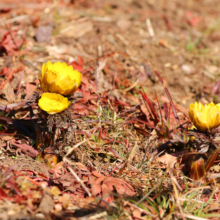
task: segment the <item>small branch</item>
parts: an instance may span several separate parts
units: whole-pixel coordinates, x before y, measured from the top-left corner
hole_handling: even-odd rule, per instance
[[[146,18],[146,23],[148,30],[150,36],[152,37],[156,36],[155,35],[151,22],[149,18],[147,20]]]
[[[69,165],[70,161],[66,158],[64,158],[64,162],[67,162],[68,163],[68,167],[67,168],[76,179],[81,185],[88,195],[90,198],[92,196],[90,192],[89,193],[89,189],[85,186],[84,182],[80,179],[76,173]]]
[[[87,141],[85,140],[81,142],[72,147],[63,158],[63,160],[67,159],[65,158],[71,155],[75,149],[79,147],[81,145]]]

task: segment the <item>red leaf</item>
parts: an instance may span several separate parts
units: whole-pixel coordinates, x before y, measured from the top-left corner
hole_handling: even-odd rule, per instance
[[[5,48],[5,51],[6,49],[8,55],[13,55],[16,50],[17,52],[20,48],[23,42],[23,40],[16,37],[18,30],[11,30],[6,32],[5,32],[2,37],[1,43],[0,45]]]
[[[0,71],[0,75],[3,76],[5,75],[6,76],[9,74],[11,69],[9,67],[5,67]]]
[[[7,198],[7,194],[4,192],[2,188],[0,188],[0,200],[2,200],[6,198]]]
[[[103,182],[104,185],[105,183],[108,187],[109,188],[113,190],[113,188],[115,188],[117,192],[118,193],[122,195],[134,196],[136,194],[133,187],[123,179],[110,177],[107,177]]]
[[[19,148],[21,148],[22,152],[26,153],[27,155],[34,158],[38,155],[38,151],[33,148],[32,146],[25,144],[19,144],[21,143],[14,141],[16,140],[12,140],[11,143],[13,145]]]
[[[109,147],[108,150],[116,157],[122,159],[122,158],[117,151],[116,152],[113,148]]]
[[[106,177],[101,174],[94,171],[92,172],[93,176],[98,177],[98,179],[94,180],[94,178],[90,177],[90,179],[89,184],[90,184],[92,188],[92,192],[93,196],[103,197],[102,198],[103,200],[109,203],[114,199],[113,195],[112,195],[115,190],[116,190],[117,193],[121,195],[133,196],[136,194],[133,187],[128,183],[124,180],[119,178],[110,177]]]
[[[83,69],[83,61],[81,57],[82,56],[78,56],[78,62],[74,61],[70,64],[72,65],[74,70],[78,70],[80,73]]]
[[[32,83],[27,83],[26,86],[26,94],[27,94],[25,98],[26,100],[33,94],[36,89],[36,85],[30,84]]]
[[[197,16],[190,12],[185,12],[186,20],[187,18],[187,23],[194,27],[198,27],[199,23],[202,21],[202,17],[201,16]]]
[[[92,191],[92,195],[95,196],[100,196],[101,194],[101,190],[102,192],[101,187],[101,181],[103,181],[103,177],[101,177],[96,180],[94,178],[90,177],[89,183],[90,183]]]

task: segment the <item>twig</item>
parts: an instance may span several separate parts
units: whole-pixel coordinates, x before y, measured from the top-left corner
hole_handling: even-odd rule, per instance
[[[30,17],[27,15],[19,15],[21,16],[17,16],[13,18],[9,19],[3,22],[6,24],[2,24],[3,25],[12,23],[17,22],[28,19]],[[1,27],[1,24],[0,25]]]
[[[24,69],[21,74],[20,79],[18,85],[18,89],[16,94],[14,100],[15,101],[20,91],[22,79],[23,79],[24,71]]]
[[[185,217],[189,219],[198,220],[207,220],[209,219],[195,216],[188,214],[184,214],[184,218]]]
[[[75,172],[69,165],[70,161],[66,158],[64,158],[64,161],[68,163],[68,167],[67,168],[76,179],[81,185],[88,195],[90,198],[92,196],[88,189],[85,185],[84,183],[78,176]]]
[[[128,160],[128,164],[132,164],[131,163],[134,157],[136,152],[138,149],[138,148],[140,145],[139,146],[135,140],[135,145],[132,150],[131,153],[130,152],[127,162]]]
[[[87,141],[85,140],[81,142],[72,147],[67,153],[64,157],[63,159],[64,159],[72,154],[74,150]]]
[[[22,41],[20,45],[19,49],[20,51],[23,44],[27,33],[28,27],[26,27],[23,34],[22,39]]]
[[[146,18],[146,23],[148,30],[150,36],[152,37],[156,36],[155,35],[151,22],[149,18],[147,20]]]
[[[131,90],[139,83],[139,79],[138,79],[133,83],[135,84],[133,84],[129,87],[121,91],[126,92],[127,92]]]
[[[173,175],[171,171],[172,170],[169,170],[170,174],[170,177],[173,187],[176,198],[176,202],[178,207],[179,208],[182,219],[184,220],[186,219],[181,206],[179,201],[179,197],[177,189],[178,186],[179,190],[182,190],[178,183],[177,183],[176,179]]]
[[[92,17],[93,21],[104,22],[112,22],[112,19],[108,17],[93,17],[93,19]]]

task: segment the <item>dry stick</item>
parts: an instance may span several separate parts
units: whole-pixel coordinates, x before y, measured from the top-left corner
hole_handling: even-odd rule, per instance
[[[22,79],[23,79],[24,71],[24,69],[21,74],[20,79],[18,85],[18,89],[14,99],[15,101],[20,91]]]
[[[68,169],[73,175],[76,179],[81,185],[87,193],[89,196],[90,197],[92,196],[88,189],[85,185],[83,181],[79,178],[73,169],[69,166],[67,167]],[[67,154],[63,157],[63,161],[69,163],[67,164],[71,164],[71,163],[67,158],[67,156],[70,156],[76,148],[80,146],[82,144],[86,142],[86,140],[83,141],[77,144],[68,151]]]
[[[72,147],[63,158],[63,160],[68,156],[70,156],[76,148],[77,148],[81,145],[87,141],[85,140],[81,142]]]
[[[154,30],[152,26],[151,22],[149,18],[147,18],[146,21],[146,23],[148,30],[150,36],[153,37],[155,36]]]
[[[161,118],[162,125],[164,125],[164,122],[163,118],[160,104],[157,96],[156,91],[155,94],[158,105]]]
[[[207,220],[209,219],[205,218],[195,216],[188,214],[184,214],[184,217],[195,220]]]
[[[70,163],[71,165],[71,162],[66,158],[64,158],[64,161],[68,163],[68,166],[67,168],[72,174],[81,185],[88,195],[90,198],[92,196],[90,192],[89,193],[89,189],[85,186],[84,182],[80,179],[73,169],[69,166]]]
[[[173,187],[176,198],[176,202],[183,220],[184,220],[186,219],[183,212],[182,208],[179,202],[179,198],[177,190],[177,186],[180,190],[181,188],[178,184],[176,180],[171,171],[172,170],[168,170],[170,171],[170,177]]]
[[[96,90],[98,90],[98,75],[97,70],[98,72],[98,65],[96,60],[95,67],[95,78]]]
[[[131,90],[139,83],[139,79],[138,79],[133,83],[135,84],[133,84],[129,87],[121,91],[123,92],[127,92]]]
[[[129,156],[127,161],[129,165],[130,164],[131,164],[132,161],[134,157],[137,150],[138,150],[139,144],[138,146],[137,141],[135,141],[135,145],[132,150]]]
[[[23,44],[27,33],[28,27],[26,27],[23,34],[22,39],[22,43],[20,45],[19,49],[20,51]]]
[[[124,111],[125,112],[121,112],[117,115],[120,116],[121,116],[130,111],[132,111],[138,107],[139,106],[143,104],[143,102],[144,104],[143,99],[140,103],[134,106],[129,109]],[[133,113],[132,112],[132,114],[133,114]]]
[[[10,24],[15,22],[19,22],[23,20],[28,19],[29,16],[27,15],[19,15],[21,16],[17,16],[11,19],[5,20],[5,21],[6,24]],[[0,26],[3,26],[3,24],[1,25],[0,23]]]

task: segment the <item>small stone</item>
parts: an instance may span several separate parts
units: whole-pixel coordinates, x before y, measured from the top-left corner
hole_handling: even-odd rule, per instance
[[[128,20],[122,19],[117,22],[117,26],[123,31],[127,30],[130,26],[131,24],[132,23]]]
[[[219,73],[219,68],[213,65],[206,65],[205,68],[205,70],[209,72],[210,74],[215,75],[218,71]]]
[[[188,64],[184,64],[181,66],[183,71],[187,74],[191,74],[195,72],[195,69],[192,65]]]

